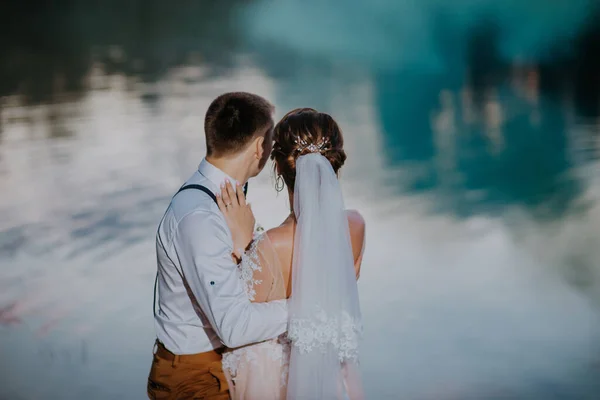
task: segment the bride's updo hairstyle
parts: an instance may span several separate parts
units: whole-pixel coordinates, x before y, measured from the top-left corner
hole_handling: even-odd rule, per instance
[[[296,175],[296,161],[298,157],[311,153],[319,153],[329,160],[336,175],[346,160],[346,154],[343,148],[343,135],[338,125],[330,115],[322,113],[310,108],[298,108],[287,113],[277,124],[274,129],[274,143],[271,158],[275,164],[275,172],[278,176],[276,188],[280,192],[284,187],[279,183],[281,178],[289,189],[293,192]]]

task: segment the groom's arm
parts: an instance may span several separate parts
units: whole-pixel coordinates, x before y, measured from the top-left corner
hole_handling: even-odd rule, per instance
[[[179,222],[173,244],[186,280],[198,303],[224,345],[232,348],[269,339],[276,337],[287,330],[287,302],[282,300],[265,303],[251,303],[246,295],[235,264],[232,259],[232,243],[228,228],[222,216],[210,211],[195,211],[186,216]]]

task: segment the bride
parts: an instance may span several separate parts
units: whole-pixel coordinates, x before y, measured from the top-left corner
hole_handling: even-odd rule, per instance
[[[308,108],[290,111],[274,128],[274,145],[271,155],[277,174],[277,190],[281,191],[285,185],[289,191],[291,213],[282,224],[257,237],[243,256],[240,266],[240,277],[252,302],[261,302],[289,298],[289,316],[288,333],[276,339],[227,351],[223,356],[223,366],[228,379],[233,400],[308,399],[363,399],[363,394],[358,365],[358,344],[362,329],[356,280],[359,274],[364,246],[365,224],[359,212],[345,210],[337,175],[346,158],[341,130],[331,116]],[[231,201],[235,196],[224,191],[218,201],[232,231],[237,226],[227,214]]]

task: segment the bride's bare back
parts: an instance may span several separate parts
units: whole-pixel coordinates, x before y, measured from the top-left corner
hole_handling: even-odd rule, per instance
[[[296,222],[291,214],[280,226],[271,229],[267,231],[267,235],[274,249],[279,262],[284,285],[286,289],[286,298],[290,298],[292,285],[292,264],[293,258],[294,236]],[[365,221],[359,212],[354,210],[348,210],[347,212],[354,263],[357,278],[359,277],[365,241]],[[274,300],[277,298],[271,298],[268,300]]]

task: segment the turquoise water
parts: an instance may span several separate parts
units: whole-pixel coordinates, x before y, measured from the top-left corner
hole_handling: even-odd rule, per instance
[[[591,55],[598,46],[597,35],[587,31],[589,4],[583,1],[560,2],[539,12],[544,5],[460,0],[451,7],[440,1],[413,3],[378,1],[367,6],[360,2],[234,2],[226,5],[204,1],[173,5],[166,2],[114,2],[115,9],[74,1],[60,8],[6,3],[11,22],[0,40],[0,350],[0,399],[143,399],[153,340],[152,287],[155,270],[154,232],[172,194],[194,170],[204,154],[203,115],[210,101],[222,92],[244,89],[272,99],[278,118],[292,107],[311,106],[333,114],[345,132],[348,161],[341,175],[347,206],[361,210],[367,222],[368,237],[360,288],[365,326],[362,366],[369,399],[595,399],[599,397],[600,349],[600,199],[598,63]],[[287,215],[286,196],[276,194],[269,167],[251,184],[249,195],[258,220],[265,227],[275,226]]]

